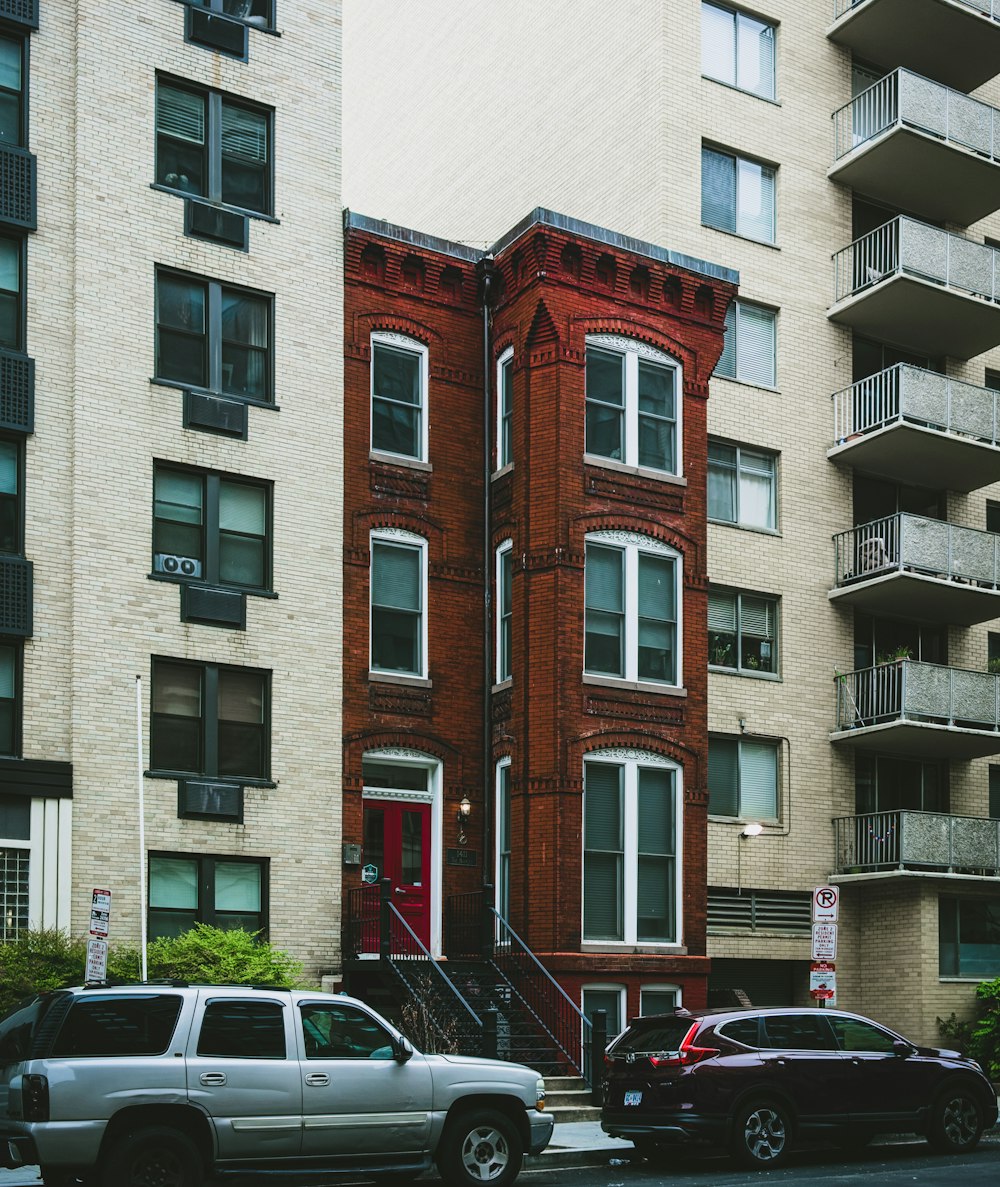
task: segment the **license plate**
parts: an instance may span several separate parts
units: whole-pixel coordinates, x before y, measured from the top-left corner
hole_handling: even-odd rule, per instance
[[[624,1094],[624,1106],[637,1106],[641,1104],[642,1098],[642,1090],[637,1091],[626,1091]]]

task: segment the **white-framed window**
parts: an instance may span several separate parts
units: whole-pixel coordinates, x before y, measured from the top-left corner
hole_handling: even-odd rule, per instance
[[[704,76],[770,100],[775,97],[775,52],[776,26],[743,12],[713,3],[702,2],[702,72]]]
[[[776,387],[776,314],[773,310],[747,302],[737,300],[731,302],[726,314],[724,348],[714,372],[718,376],[757,386],[772,388]]]
[[[585,569],[585,640],[584,671],[589,674],[625,680],[678,686],[682,668],[680,651],[681,629],[680,599],[682,558],[673,550],[656,540],[635,533],[611,531],[586,536]]]
[[[702,224],[766,243],[775,243],[775,193],[776,171],[775,166],[703,145],[702,152]]]
[[[597,1010],[604,1010],[606,1015],[607,1037],[609,1042],[624,1030],[625,1020],[626,991],[624,985],[614,984],[594,984],[583,986],[581,990],[581,1002],[582,1012],[592,1022],[594,1014]]]
[[[424,678],[427,673],[427,624],[426,603],[427,581],[427,542],[422,537],[401,530],[382,529],[371,534],[370,586],[371,590],[370,635],[370,667],[373,672]]]
[[[30,927],[30,895],[29,876],[31,853],[31,800],[20,796],[0,796],[0,942],[16,940]]]
[[[588,753],[584,762],[583,940],[632,944],[670,944],[679,942],[681,873],[680,836],[681,772],[677,765],[649,752],[609,749]]]
[[[512,678],[512,541],[506,541],[498,547],[496,554],[496,679],[498,684]]]
[[[743,674],[776,674],[778,670],[778,599],[744,592],[710,589],[708,601],[708,646],[710,666],[738,671]]]
[[[711,440],[708,447],[708,518],[717,522],[770,531],[776,530],[777,458],[772,452]]]
[[[497,401],[496,469],[500,470],[513,462],[513,347],[504,351],[498,358],[496,379]]]
[[[655,984],[643,984],[640,989],[640,1016],[669,1013],[682,1005],[682,992],[680,986],[672,984],[659,985]]]
[[[680,365],[666,354],[638,341],[614,335],[591,335],[586,338],[586,417],[585,450],[588,455],[669,474],[681,473],[680,444],[681,440],[682,378]]]
[[[496,823],[495,827],[496,845],[496,909],[505,920],[509,921],[510,917],[511,820],[511,760],[507,756],[498,762],[496,768]]]
[[[709,785],[709,814],[757,821],[778,819],[778,789],[779,767],[778,742],[767,740],[710,736],[709,741],[708,781]]]
[[[398,333],[376,332],[371,335],[371,450],[375,452],[426,462],[428,458],[428,349],[421,343]]]

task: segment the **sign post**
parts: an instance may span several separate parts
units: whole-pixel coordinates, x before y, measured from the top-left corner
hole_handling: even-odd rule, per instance
[[[86,982],[105,981],[107,977],[108,938],[110,929],[111,891],[107,889],[93,888],[90,925],[85,968],[85,978]]]
[[[836,978],[835,963],[837,952],[839,908],[839,886],[821,886],[814,888],[812,895],[812,945],[810,975],[810,994],[821,1009],[829,1003],[836,1005]]]

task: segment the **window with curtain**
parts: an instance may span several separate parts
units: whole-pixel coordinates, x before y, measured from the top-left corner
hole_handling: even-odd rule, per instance
[[[743,12],[710,3],[702,3],[702,72],[704,76],[770,100],[775,97],[775,26]]]
[[[427,461],[427,351],[422,345],[398,335],[372,335],[371,351],[371,450],[423,461]]]
[[[158,78],[156,96],[156,182],[187,195],[192,195],[247,211],[269,215],[273,214],[271,175],[271,132],[273,112],[214,90]]]
[[[757,821],[778,819],[778,743],[746,738],[710,737],[708,770],[709,792],[709,810],[711,814]]]
[[[371,640],[370,657],[371,671],[421,677],[425,675],[425,579],[424,542],[419,542],[373,536],[371,544]]]
[[[22,267],[23,241],[16,238],[0,237],[0,347],[16,351],[24,350],[23,313],[23,304],[21,283]]]
[[[150,734],[150,768],[158,772],[222,778],[267,781],[270,777],[270,673],[256,669],[155,658],[152,667]]]
[[[773,166],[704,146],[702,150],[702,221],[704,225],[767,243],[775,242],[775,184],[776,170]]]
[[[713,374],[753,385],[772,388],[776,386],[776,314],[771,310],[743,301],[730,302],[725,319],[724,349]]]
[[[254,933],[267,932],[266,901],[268,865],[266,859],[238,859],[231,857],[208,855],[154,854],[149,855],[148,916],[150,938],[177,936],[189,930],[197,923],[204,923],[225,930],[243,930]]]
[[[268,591],[271,585],[271,484],[209,472],[183,469],[157,463],[154,470],[153,567],[158,574],[178,580],[203,580],[207,583]]]
[[[0,641],[0,756],[17,757],[20,753],[21,711],[21,668],[22,644],[18,641]]]
[[[679,365],[663,353],[636,341],[611,335],[588,336],[586,352],[586,400],[585,451],[589,455],[670,474],[680,473],[679,442],[679,418],[682,389]]]
[[[585,568],[585,622],[584,667],[586,673],[640,682],[676,685],[679,681],[678,635],[679,556],[657,541],[631,533],[599,533],[587,537]]]
[[[160,269],[157,274],[156,377],[160,381],[259,402],[271,402],[271,337],[272,306],[270,296]]]
[[[497,586],[496,606],[497,622],[497,638],[496,677],[498,683],[512,678],[512,543],[508,541],[497,550],[496,578]]]
[[[10,146],[24,146],[26,142],[24,119],[24,41],[20,38],[5,35],[0,37],[0,143]]]
[[[708,516],[711,520],[746,527],[772,531],[776,530],[776,456],[772,453],[710,440],[708,451]]]
[[[939,975],[983,980],[1000,976],[1000,901],[996,898],[955,897],[942,895],[939,899]]]
[[[615,753],[594,753],[584,763],[584,816],[583,939],[639,943],[672,943],[678,940],[677,878],[679,857],[677,839],[677,769],[656,756],[637,752],[620,760]]]
[[[745,674],[776,674],[778,669],[777,626],[777,600],[746,593],[711,589],[709,593],[708,608],[708,649],[710,666],[735,670]]]
[[[0,553],[11,555],[23,555],[22,529],[23,513],[21,498],[22,453],[23,447],[21,441],[0,438]]]
[[[513,463],[513,350],[509,349],[500,356],[497,366],[497,470]]]

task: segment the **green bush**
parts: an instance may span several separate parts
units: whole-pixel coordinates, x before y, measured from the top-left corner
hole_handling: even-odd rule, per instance
[[[982,1004],[978,1018],[968,1021],[960,1021],[954,1012],[948,1019],[937,1018],[937,1023],[942,1036],[954,1046],[980,1063],[991,1080],[1000,1083],[1000,978],[979,983],[976,989],[976,996]]]
[[[55,928],[24,932],[18,940],[0,944],[0,1016],[25,999],[37,993],[81,984],[84,978],[86,957],[86,939],[70,937],[67,933]],[[138,952],[127,945],[109,948],[108,973],[110,979],[137,979],[139,965]]]

